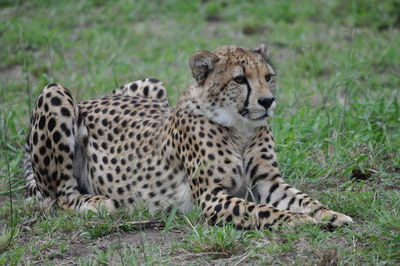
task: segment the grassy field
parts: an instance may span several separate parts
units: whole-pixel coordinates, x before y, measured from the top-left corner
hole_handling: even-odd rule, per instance
[[[400,264],[400,93],[400,4],[399,0],[385,1],[283,1],[279,0],[219,1],[134,1],[0,0],[0,264],[131,264],[308,264],[332,265],[343,264]],[[286,228],[276,232],[239,231],[229,227],[209,227],[196,210],[186,216],[175,213],[150,213],[140,205],[130,209],[121,209],[111,215],[106,213],[79,215],[53,208],[49,202],[41,205],[23,202],[22,149],[29,125],[30,112],[36,97],[46,83],[57,82],[69,88],[78,100],[101,95],[126,82],[147,77],[155,77],[163,81],[168,90],[170,102],[175,104],[179,95],[192,80],[187,59],[198,49],[213,49],[226,43],[254,47],[263,42],[267,43],[278,72],[279,79],[277,115],[270,121],[276,139],[281,170],[288,182],[307,192],[329,207],[354,217],[355,225],[330,232],[314,226]]]

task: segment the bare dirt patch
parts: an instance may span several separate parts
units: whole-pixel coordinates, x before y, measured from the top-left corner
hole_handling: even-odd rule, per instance
[[[144,231],[130,232],[121,232],[115,233],[84,243],[80,242],[70,243],[68,250],[64,253],[53,257],[51,261],[57,264],[78,264],[78,258],[87,258],[94,257],[95,250],[100,250],[105,252],[110,248],[118,249],[124,245],[129,245],[137,249],[149,246],[156,246],[159,248],[161,255],[166,255],[169,253],[173,243],[181,242],[185,236],[185,232],[176,230],[167,232],[163,232],[162,230],[153,229],[149,229]]]
[[[144,245],[156,245],[160,246],[163,251],[171,247],[172,243],[176,242],[180,242],[184,238],[185,232],[180,231],[176,231],[164,232],[160,230],[154,229],[149,229],[149,230],[138,232],[124,232],[112,234],[96,240],[93,244],[97,248],[103,250],[107,249],[110,245],[114,244],[123,243],[131,245],[136,248],[140,248]]]

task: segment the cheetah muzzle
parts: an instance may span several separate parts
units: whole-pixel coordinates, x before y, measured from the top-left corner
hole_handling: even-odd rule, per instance
[[[161,82],[155,79],[145,79],[126,84],[101,97],[78,103],[67,89],[57,84],[47,85],[39,96],[33,111],[30,132],[28,136],[24,161],[27,198],[53,198],[61,208],[83,212],[104,207],[111,211],[120,206],[143,202],[152,210],[160,210],[177,205],[182,212],[188,212],[196,205],[200,207],[204,216],[212,223],[233,223],[237,228],[250,229],[275,228],[282,224],[326,223],[335,227],[351,223],[352,219],[346,215],[330,210],[306,194],[285,183],[278,168],[274,139],[265,118],[272,116],[276,107],[276,101],[273,95],[276,81],[276,72],[271,64],[266,47],[262,45],[254,50],[236,46],[223,46],[213,51],[198,51],[191,57],[189,63],[194,79],[175,107],[169,105],[166,91]]]

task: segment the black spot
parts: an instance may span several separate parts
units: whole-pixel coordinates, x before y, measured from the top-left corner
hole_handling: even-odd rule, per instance
[[[137,90],[138,86],[136,83],[132,83],[130,86],[130,88],[133,92]]]
[[[149,78],[151,79],[147,79],[152,83],[159,83],[160,81],[160,80],[153,78]]]
[[[41,108],[43,101],[43,96],[40,96],[38,100],[38,104],[37,102],[38,108]]]
[[[39,129],[42,129],[40,130],[44,129],[45,123],[46,123],[46,119],[45,116],[41,116],[39,122]]]
[[[61,151],[66,151],[64,152],[69,153],[70,151],[70,147],[67,145],[62,144],[64,143],[60,143],[59,148]]]
[[[57,84],[56,83],[53,83],[49,84],[45,87],[48,88],[49,88],[57,86]]]
[[[36,146],[38,142],[38,136],[37,132],[35,132],[32,139],[33,140],[33,144]]]
[[[64,157],[61,155],[60,154],[57,158],[58,162],[61,164],[63,164],[64,160]]]
[[[148,97],[149,89],[148,85],[147,87],[146,85],[143,89],[143,93],[145,97]]]
[[[50,164],[50,159],[47,155],[44,159],[44,162],[45,166],[49,166]]]
[[[64,116],[69,117],[71,115],[69,110],[67,108],[63,107],[61,109],[61,114]]]
[[[108,172],[106,176],[108,181],[111,182],[113,181],[113,176],[109,173]]]
[[[258,213],[259,218],[263,219],[264,218],[268,218],[270,216],[270,212],[268,211],[260,211],[259,214]]]
[[[117,200],[113,200],[113,202],[116,208],[119,208],[120,206],[119,202]]]
[[[51,100],[51,104],[55,106],[57,106],[61,105],[61,101],[60,98],[55,96],[55,98],[54,96]]]
[[[40,147],[39,151],[41,155],[45,155],[46,153],[46,149],[43,145],[42,147]]]
[[[211,224],[215,224],[216,220],[217,221],[218,216],[215,212],[211,217],[210,222]]]
[[[55,143],[57,144],[61,138],[61,136],[60,132],[56,130],[53,134],[53,139],[54,143]]]
[[[92,155],[92,159],[96,164],[98,162],[97,155],[93,153]]]
[[[98,150],[98,144],[95,142],[92,143],[92,144],[95,149]]]
[[[101,147],[106,150],[108,148],[108,144],[106,142],[102,142]]]
[[[68,138],[71,134],[71,132],[68,128],[65,123],[62,123],[61,126],[61,128]]]
[[[52,132],[56,125],[56,120],[54,118],[50,118],[50,120],[48,122],[47,126],[49,131]]]
[[[50,139],[48,139],[50,138],[46,139],[46,147],[47,149],[51,149],[52,147],[52,143]]]
[[[164,93],[164,91],[163,90],[159,90],[157,94],[157,98],[159,99],[163,97]]]
[[[233,209],[233,213],[235,216],[239,216],[240,214],[240,206],[239,205],[235,205],[235,207]]]
[[[211,193],[214,195],[217,195],[220,191],[224,190],[220,187],[216,187],[218,188],[214,188]]]
[[[225,171],[222,167],[218,167],[217,170],[222,174],[226,173],[225,172]]]
[[[338,217],[337,215],[333,215],[331,219],[330,218],[329,223],[332,223],[336,221]]]

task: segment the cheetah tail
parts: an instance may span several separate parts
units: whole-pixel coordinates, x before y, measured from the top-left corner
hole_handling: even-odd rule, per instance
[[[29,136],[28,134],[27,140],[24,146],[23,167],[24,167],[25,189],[26,189],[25,198],[26,200],[30,200],[34,198],[41,200],[45,198],[39,190],[37,186],[35,175],[32,165],[31,151],[29,143]]]

